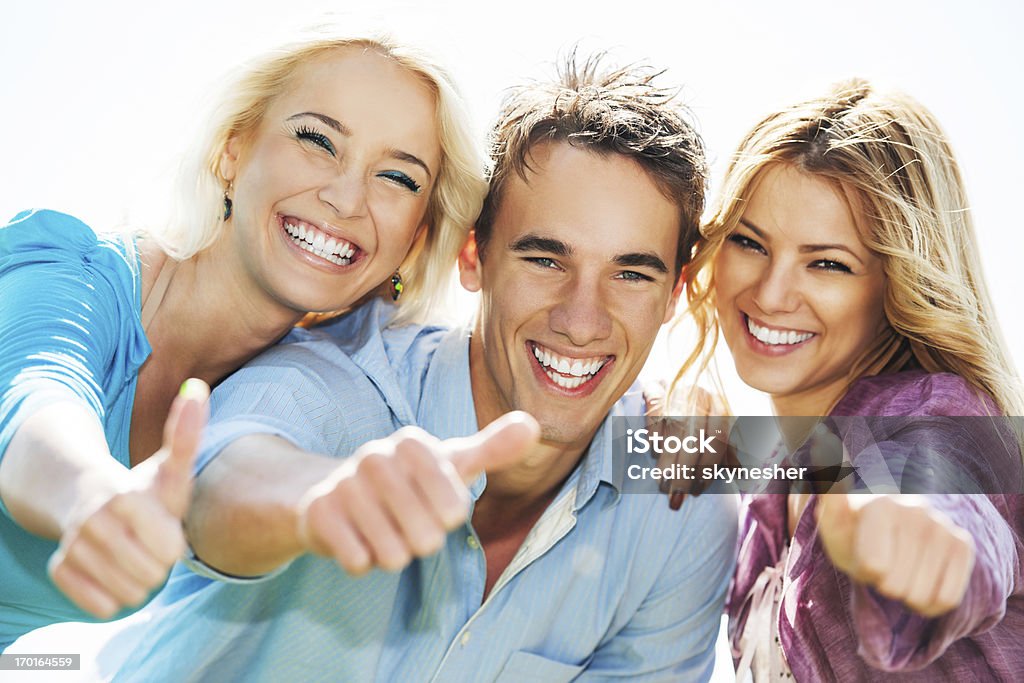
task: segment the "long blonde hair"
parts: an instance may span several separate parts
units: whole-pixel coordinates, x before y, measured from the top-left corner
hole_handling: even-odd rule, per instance
[[[287,88],[297,68],[335,50],[354,47],[384,55],[423,80],[435,94],[441,152],[441,168],[424,217],[428,227],[415,241],[400,268],[405,285],[395,323],[422,320],[434,302],[442,299],[451,281],[451,274],[457,254],[480,210],[486,187],[484,177],[485,163],[473,135],[465,105],[447,72],[425,54],[383,36],[338,37],[317,35],[281,48],[245,64],[225,90],[205,139],[183,169],[179,181],[177,209],[167,227],[152,234],[166,253],[179,260],[188,258],[210,246],[218,237],[222,226],[223,196],[227,183],[220,174],[222,151],[233,136],[244,136],[258,126],[271,102]]]
[[[850,383],[866,374],[919,367],[929,372],[953,372],[993,399],[1005,415],[1024,415],[1024,400],[1020,382],[999,329],[985,282],[961,174],[947,138],[933,115],[917,102],[900,93],[880,93],[864,80],[855,79],[838,84],[824,96],[764,117],[742,142],[728,170],[720,198],[709,221],[702,228],[702,237],[687,275],[688,310],[696,322],[701,341],[677,374],[676,383],[691,369],[707,370],[720,333],[715,315],[713,262],[723,242],[736,228],[750,196],[769,165],[786,164],[835,183],[859,209],[865,222],[864,244],[881,258],[887,281],[884,308],[891,330],[850,369]]]

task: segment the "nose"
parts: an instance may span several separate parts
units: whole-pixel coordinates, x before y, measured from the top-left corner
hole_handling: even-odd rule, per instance
[[[356,169],[347,169],[341,171],[322,185],[318,193],[319,199],[331,207],[336,215],[343,219],[366,217],[368,210],[367,206],[368,179]]]
[[[765,313],[787,313],[796,311],[800,304],[801,298],[799,279],[799,274],[792,268],[787,267],[784,263],[773,261],[760,274],[754,290],[754,303]]]
[[[572,278],[560,294],[559,299],[550,316],[550,325],[553,331],[567,337],[573,345],[582,347],[592,342],[605,339],[611,334],[612,322],[597,279],[578,276]]]

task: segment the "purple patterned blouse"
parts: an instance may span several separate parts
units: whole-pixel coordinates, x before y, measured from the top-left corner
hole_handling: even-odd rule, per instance
[[[1021,495],[930,495],[928,500],[974,537],[977,551],[975,568],[963,602],[958,608],[936,619],[925,618],[863,586],[854,584],[830,563],[816,533],[816,496],[811,496],[791,540],[787,574],[789,585],[780,604],[778,630],[783,651],[796,681],[1024,681],[1024,506]],[[880,416],[961,416],[993,414],[992,403],[979,397],[959,376],[910,371],[862,379],[854,384],[831,415]],[[786,494],[746,495],[741,509],[738,563],[729,601],[730,631],[735,656],[750,606],[750,592],[763,570],[776,564],[786,544]],[[983,436],[971,435],[980,447],[965,450],[960,457],[963,465],[1000,451],[1005,455],[1001,467],[983,463],[979,469],[1021,479],[1021,457],[1010,463],[1006,448],[989,448]],[[980,481],[985,490],[1011,490],[996,483]]]

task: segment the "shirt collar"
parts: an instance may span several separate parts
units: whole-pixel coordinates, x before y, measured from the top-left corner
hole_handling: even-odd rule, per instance
[[[431,359],[424,382],[417,415],[417,423],[428,432],[442,439],[467,436],[476,433],[479,429],[473,397],[469,363],[469,343],[471,335],[471,327],[459,327],[451,330],[444,335]],[[478,499],[486,485],[486,475],[481,475],[468,487],[474,501]]]
[[[616,503],[621,495],[624,472],[615,470],[613,454],[613,438],[612,419],[616,417],[643,415],[645,410],[640,387],[635,384],[614,404],[597,430],[585,455],[578,469],[579,474],[576,486],[576,495],[575,510],[581,509],[595,494],[600,484],[605,483],[614,493],[608,505]]]
[[[432,359],[425,379],[416,422],[427,431],[442,439],[473,434],[479,430],[473,398],[469,362],[469,347],[471,327],[455,328],[444,335]],[[642,393],[635,384],[612,408],[601,423],[579,465],[569,479],[568,486],[575,482],[576,496],[574,510],[578,511],[593,497],[602,481],[614,490],[613,502],[618,500],[622,487],[622,473],[614,471],[612,452],[612,417],[644,414]],[[485,476],[481,476],[469,488],[475,501],[483,491],[486,484]]]

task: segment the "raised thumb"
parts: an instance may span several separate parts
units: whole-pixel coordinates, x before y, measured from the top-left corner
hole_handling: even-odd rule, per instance
[[[193,467],[202,435],[208,419],[208,407],[209,387],[204,381],[192,378],[186,381],[174,401],[165,424],[163,445],[164,457],[158,466],[157,483],[160,499],[171,512],[183,514],[190,488]]]
[[[485,471],[497,471],[517,463],[538,443],[540,436],[540,427],[536,420],[527,413],[520,411],[513,411],[502,416],[474,435],[469,437],[447,440],[444,444],[448,447],[450,460],[465,483],[469,484]]]

